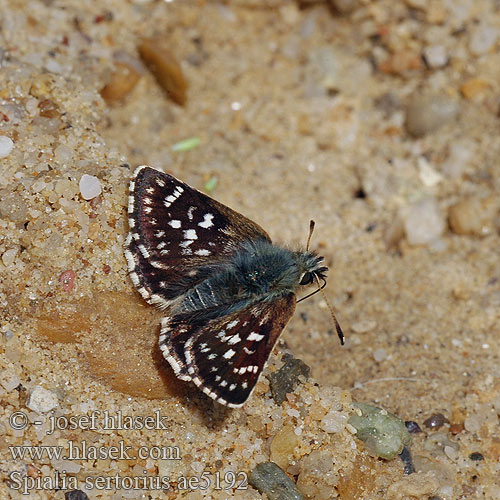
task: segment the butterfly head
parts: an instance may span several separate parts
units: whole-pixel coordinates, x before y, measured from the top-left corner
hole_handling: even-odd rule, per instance
[[[319,256],[312,252],[308,251],[304,252],[297,252],[296,255],[297,263],[300,273],[300,277],[299,286],[306,286],[319,280],[325,281],[327,269],[329,268],[323,265],[323,257]]]

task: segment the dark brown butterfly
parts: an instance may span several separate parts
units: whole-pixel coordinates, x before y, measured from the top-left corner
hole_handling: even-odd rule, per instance
[[[168,311],[161,323],[160,348],[179,379],[193,382],[217,402],[232,407],[241,406],[250,395],[276,342],[295,309],[297,288],[325,278],[327,267],[322,264],[323,258],[310,251],[294,251],[273,244],[265,231],[252,221],[169,175],[147,166],[141,166],[135,172],[131,181],[128,212],[130,231],[125,244],[125,252],[132,281],[146,301]]]

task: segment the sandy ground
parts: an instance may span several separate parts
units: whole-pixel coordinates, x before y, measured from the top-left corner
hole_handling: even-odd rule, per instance
[[[97,409],[149,415],[158,408],[174,422],[166,433],[139,431],[104,432],[82,431],[85,438],[106,447],[120,439],[152,446],[167,440],[181,445],[183,458],[179,462],[91,460],[62,463],[78,479],[118,470],[127,475],[199,475],[204,471],[250,471],[258,463],[275,458],[269,444],[285,425],[304,429],[282,465],[307,498],[442,498],[500,498],[500,392],[498,338],[500,332],[499,217],[499,73],[500,13],[496,1],[430,0],[337,2],[337,10],[320,2],[301,5],[285,1],[110,1],[102,2],[1,0],[0,135],[11,138],[15,147],[0,159],[0,219],[2,364],[0,444],[3,498],[22,498],[7,477],[13,470],[33,478],[62,469],[56,460],[13,460],[8,445],[64,445],[82,435],[63,430],[49,438],[40,430],[14,431],[7,421],[14,411],[27,411],[32,422],[39,412],[29,406],[34,387],[41,386],[57,396],[56,415],[80,415]],[[201,190],[212,182],[210,195],[258,222],[277,242],[304,247],[310,218],[317,222],[312,244],[331,266],[326,293],[346,334],[346,346],[340,347],[325,300],[319,294],[300,304],[282,339],[281,351],[287,350],[310,365],[313,379],[280,408],[270,398],[265,378],[245,409],[226,412],[173,378],[155,346],[161,314],[144,304],[128,279],[123,251],[128,183],[135,166],[145,163],[164,169]],[[333,408],[340,415],[351,413],[350,399],[374,404],[422,427],[411,448],[418,473],[403,477],[401,464],[371,458],[345,427],[337,433],[325,432],[324,417]],[[185,106],[173,103],[138,57],[137,46],[142,36],[158,39],[176,58],[189,85]],[[108,489],[89,492],[89,498],[263,498],[254,490],[187,490],[166,493]],[[116,102],[104,101],[100,93],[123,61],[137,75],[137,84]],[[84,173],[98,177],[103,194],[90,202],[81,197],[78,184]],[[174,143],[197,136],[201,143],[189,151],[173,151]],[[28,498],[63,498],[63,491],[43,487]],[[433,427],[426,418],[443,414],[446,420]],[[321,463],[314,451],[328,454]]]

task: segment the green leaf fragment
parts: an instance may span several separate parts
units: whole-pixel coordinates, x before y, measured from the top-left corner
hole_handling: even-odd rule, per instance
[[[210,193],[211,192],[215,189],[218,183],[218,179],[216,176],[212,176],[205,184],[204,188],[206,192]]]
[[[200,144],[201,140],[199,137],[195,136],[181,141],[172,145],[171,149],[176,152],[183,152],[188,151],[195,148]]]

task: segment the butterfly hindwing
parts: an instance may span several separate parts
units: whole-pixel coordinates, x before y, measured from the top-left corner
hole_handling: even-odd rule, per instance
[[[293,293],[273,300],[262,300],[230,314],[214,319],[201,326],[193,326],[188,323],[180,327],[185,329],[183,338],[178,337],[169,343],[177,356],[182,357],[179,339],[183,341],[182,373],[186,375],[208,395],[220,403],[233,407],[240,407],[250,395],[282,331],[293,314],[295,308],[296,298]]]
[[[130,232],[125,244],[125,252],[132,281],[145,300],[163,308],[168,306],[173,300],[207,277],[208,268],[236,252],[243,241],[262,238],[271,241],[265,231],[252,221],[207,196],[172,176],[147,166],[141,166],[135,172],[130,185],[129,205],[128,209]]]

